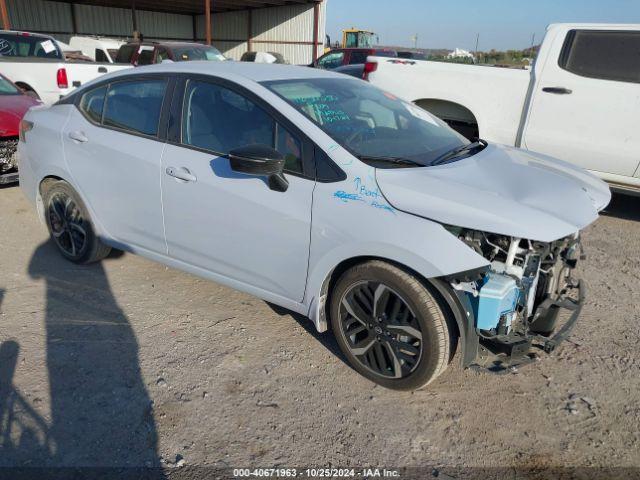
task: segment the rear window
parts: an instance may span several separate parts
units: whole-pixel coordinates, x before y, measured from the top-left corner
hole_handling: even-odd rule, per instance
[[[640,31],[609,31],[571,30],[564,44],[559,63],[560,67],[572,73],[585,77],[625,82],[640,83]]]
[[[132,59],[134,53],[138,47],[134,45],[124,45],[120,47],[116,56],[115,63],[131,63]]]
[[[55,41],[50,38],[25,34],[0,33],[0,56],[11,57],[33,57],[55,59],[63,59],[62,53]]]
[[[225,57],[215,47],[207,46],[194,45],[192,46],[181,46],[172,48],[175,61],[194,61],[198,60],[211,61],[224,61]]]

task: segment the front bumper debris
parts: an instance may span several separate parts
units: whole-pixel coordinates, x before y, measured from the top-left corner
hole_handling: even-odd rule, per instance
[[[6,138],[0,139],[0,185],[14,183],[18,181],[17,164],[17,152],[18,138]]]
[[[479,338],[480,347],[476,359],[469,367],[473,369],[484,370],[499,373],[537,361],[541,354],[550,354],[556,350],[559,345],[569,337],[578,320],[585,301],[586,288],[583,281],[579,281],[575,284],[567,286],[567,293],[555,300],[547,299],[538,308],[532,322],[543,322],[547,319],[553,324],[562,310],[571,311],[570,316],[562,326],[551,336],[530,333],[525,335],[519,334],[513,334],[495,337],[489,339]],[[577,300],[569,295],[577,293]]]

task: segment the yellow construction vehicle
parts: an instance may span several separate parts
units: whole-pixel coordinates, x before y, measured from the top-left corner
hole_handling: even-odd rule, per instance
[[[374,39],[377,39],[377,36],[374,32],[353,28],[344,30],[343,31],[342,48],[371,48],[374,44]]]
[[[336,44],[332,46],[330,37],[327,34],[325,44],[325,53],[334,48],[369,48],[373,47],[375,38],[375,44],[379,41],[378,36],[374,32],[353,28],[343,30],[343,35],[341,44],[336,43]]]

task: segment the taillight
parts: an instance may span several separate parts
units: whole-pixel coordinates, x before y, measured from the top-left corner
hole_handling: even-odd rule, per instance
[[[58,88],[64,89],[68,88],[68,82],[67,73],[65,68],[61,68],[57,70],[57,82]]]
[[[28,121],[24,119],[23,118],[20,122],[19,127],[19,140],[22,142],[26,142],[26,132],[30,131],[32,130],[34,125],[33,122]]]
[[[369,80],[369,74],[376,71],[378,67],[378,63],[376,62],[366,62],[364,66],[363,77],[364,80]]]

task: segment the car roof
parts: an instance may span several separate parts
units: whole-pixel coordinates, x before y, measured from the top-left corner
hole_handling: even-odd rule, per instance
[[[180,46],[189,47],[195,46],[204,47],[209,47],[209,45],[201,44],[203,43],[180,41],[148,41],[138,42],[132,41],[125,44],[128,45],[139,46],[137,45],[146,46],[159,46],[182,47]]]
[[[222,61],[189,61],[187,62],[167,62],[159,64],[139,67],[133,69],[124,69],[109,75],[110,79],[126,75],[142,75],[152,73],[183,73],[207,75],[232,78],[239,77],[257,82],[293,79],[328,78],[344,78],[344,75],[310,67],[281,64],[266,64],[250,62]]]

